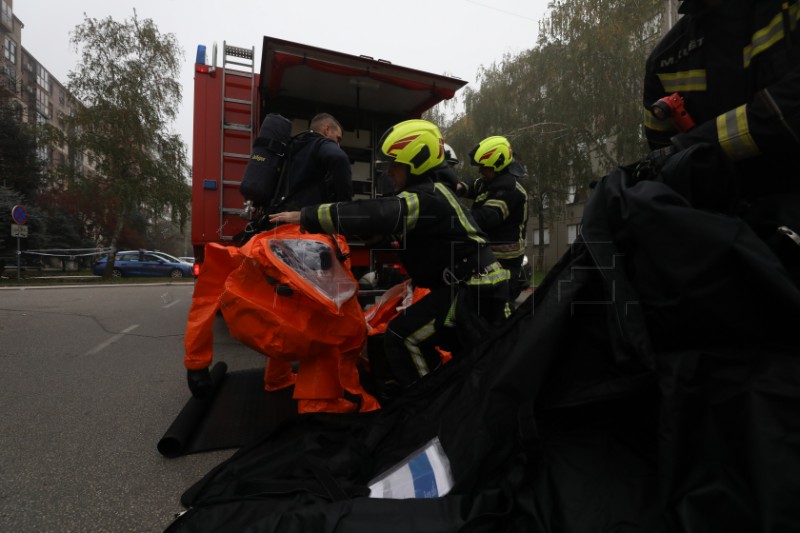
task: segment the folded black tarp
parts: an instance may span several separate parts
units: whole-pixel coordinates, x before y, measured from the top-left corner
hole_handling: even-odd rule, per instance
[[[790,531],[800,522],[796,498],[800,485],[800,347],[797,333],[800,293],[776,258],[740,219],[695,209],[665,184],[648,181],[627,187],[628,171],[622,167],[600,181],[586,207],[581,236],[524,305],[485,343],[428,376],[383,411],[362,415],[303,415],[283,424],[260,442],[242,449],[185,492],[181,501],[188,509],[167,531],[370,532],[520,531],[525,532]],[[452,488],[443,496],[413,499],[368,498],[370,482],[405,459],[436,438],[452,473]]]
[[[286,419],[297,415],[297,402],[292,399],[292,388],[270,393],[264,390],[264,368],[259,368],[227,372],[227,365],[223,362],[218,362],[210,369],[215,391],[214,395],[203,400],[190,397],[157,444],[157,448],[162,455],[172,458],[193,453],[240,447],[257,441],[274,426]]]

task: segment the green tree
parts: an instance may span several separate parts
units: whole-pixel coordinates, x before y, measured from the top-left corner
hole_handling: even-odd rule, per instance
[[[140,20],[134,11],[133,17],[120,23],[110,18],[100,20],[86,17],[73,33],[72,42],[80,56],[79,68],[68,75],[68,88],[84,105],[70,118],[69,141],[74,154],[86,154],[91,164],[89,169],[81,168],[79,155],[73,159],[70,186],[78,188],[94,201],[86,215],[94,224],[104,243],[115,249],[125,226],[144,216],[149,222],[168,217],[183,227],[189,211],[188,165],[185,148],[180,136],[169,131],[181,100],[181,87],[178,81],[182,53],[174,35],[160,33],[151,19]],[[108,276],[114,265],[109,261]]]
[[[2,275],[4,266],[9,265],[16,264],[16,238],[11,237],[11,225],[14,223],[10,215],[12,210],[15,205],[21,205],[23,202],[21,194],[17,191],[0,183],[0,213],[5,215],[0,217],[0,275]]]
[[[37,142],[33,130],[22,122],[18,107],[9,101],[0,101],[0,184],[10,188],[16,191],[26,198],[33,198],[43,182],[43,173],[42,164],[37,149]]]
[[[530,49],[515,56],[507,56],[478,72],[479,87],[464,89],[464,111],[446,125],[448,143],[463,154],[481,139],[491,135],[504,135],[511,141],[515,156],[527,169],[526,183],[531,214],[540,218],[540,232],[546,227],[545,220],[558,219],[568,194],[586,197],[589,183],[616,166],[637,160],[647,151],[641,132],[641,84],[646,58],[664,28],[663,17],[669,3],[662,0],[559,0],[551,3],[549,12],[540,24],[539,39]],[[461,174],[469,170],[462,167]]]

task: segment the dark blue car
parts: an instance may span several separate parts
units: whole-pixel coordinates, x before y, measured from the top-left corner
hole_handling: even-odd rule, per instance
[[[160,255],[146,251],[130,251],[116,253],[112,275],[116,277],[167,277],[176,278],[191,277],[193,265],[177,261],[171,261]],[[105,270],[108,258],[104,257],[96,262],[92,269],[95,275],[102,276]]]

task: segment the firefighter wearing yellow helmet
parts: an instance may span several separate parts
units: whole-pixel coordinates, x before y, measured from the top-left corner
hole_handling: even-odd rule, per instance
[[[408,120],[388,128],[377,145],[380,159],[389,160],[386,173],[394,188],[395,195],[373,199],[325,204],[304,208],[299,212],[271,214],[270,220],[277,223],[299,223],[309,232],[366,237],[385,236],[399,242],[398,255],[414,286],[429,289],[429,293],[389,322],[381,349],[369,351],[371,367],[379,387],[378,395],[388,397],[428,374],[441,364],[441,350],[450,351],[456,359],[462,347],[478,341],[491,325],[502,321],[507,315],[508,272],[498,262],[487,242],[487,237],[446,182],[452,174],[445,161],[443,136],[437,126],[425,120]]]
[[[491,136],[478,143],[468,154],[471,164],[479,167],[480,177],[470,184],[461,182],[458,187],[459,194],[473,199],[471,214],[480,227],[487,233],[495,255],[504,268],[508,269],[510,274],[510,286],[509,297],[513,302],[530,280],[525,280],[522,267],[525,253],[528,215],[527,200],[527,193],[519,178],[524,175],[524,168],[514,159],[512,147],[504,136]]]

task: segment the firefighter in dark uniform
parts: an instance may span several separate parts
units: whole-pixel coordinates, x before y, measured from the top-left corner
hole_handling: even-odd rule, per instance
[[[479,167],[480,177],[472,183],[460,182],[458,187],[459,195],[474,199],[471,209],[471,214],[481,229],[487,233],[494,253],[503,267],[510,271],[509,299],[513,302],[530,280],[522,280],[528,216],[527,193],[519,178],[524,175],[524,169],[513,157],[511,145],[505,137],[493,136],[485,139],[473,148],[469,155],[471,165]]]
[[[290,147],[290,161],[286,177],[281,183],[281,189],[277,191],[271,207],[271,212],[294,210],[328,201],[350,201],[353,195],[352,172],[349,157],[340,147],[343,131],[339,122],[330,114],[320,113],[311,120],[309,131],[295,137]]]
[[[800,282],[800,106],[800,8],[796,0],[684,0],[679,9],[683,16],[654,49],[647,62],[643,98],[645,110],[645,134],[653,152],[650,157],[661,164],[694,147],[706,146],[715,158],[693,179],[686,195],[695,206],[706,207],[743,218],[786,265],[796,282]],[[669,109],[666,117],[652,104],[673,94],[695,125],[680,120],[680,109]]]
[[[430,289],[429,293],[390,321],[385,334],[383,355],[370,353],[371,368],[381,368],[381,362],[388,363],[387,375],[377,376],[382,388],[381,395],[385,397],[423,377],[442,363],[439,349],[453,352],[454,358],[465,344],[477,342],[491,325],[503,321],[507,314],[508,272],[497,262],[484,234],[450,188],[441,181],[441,171],[447,171],[441,133],[434,124],[423,120],[409,120],[395,125],[384,134],[378,145],[382,155],[391,161],[387,171],[397,195],[360,201],[324,204],[304,208],[299,212],[277,213],[269,218],[274,223],[300,223],[307,231],[355,236],[393,235],[400,244],[398,255],[414,286]]]

